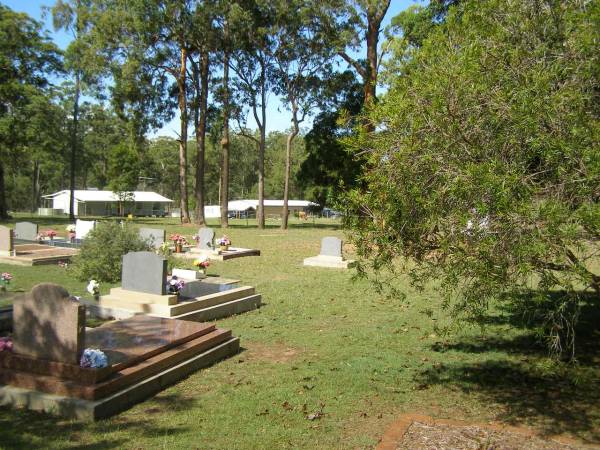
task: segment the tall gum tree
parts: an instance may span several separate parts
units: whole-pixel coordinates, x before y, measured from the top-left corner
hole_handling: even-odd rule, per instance
[[[272,52],[273,42],[271,34],[275,12],[271,1],[264,0],[245,3],[231,19],[230,30],[236,30],[235,43],[230,61],[230,68],[234,75],[233,83],[239,103],[248,106],[258,129],[258,137],[247,130],[244,114],[237,114],[238,132],[255,143],[258,151],[257,171],[258,177],[258,197],[257,226],[261,229],[265,227],[264,199],[265,195],[265,158],[267,110],[268,95],[273,81],[273,61]]]
[[[327,34],[320,31],[314,20],[320,13],[318,3],[307,3],[303,1],[285,2],[279,4],[277,20],[273,32],[275,44],[273,55],[275,63],[275,93],[282,96],[285,106],[291,113],[291,128],[286,140],[286,158],[281,229],[287,229],[289,212],[288,207],[293,144],[300,131],[300,125],[317,105],[321,103],[321,74],[331,72],[330,62],[334,55],[333,47],[327,38]]]
[[[0,59],[1,63],[0,78],[0,218],[4,219],[8,218],[8,208],[5,187],[5,168],[8,161],[14,159],[26,136],[22,131],[30,118],[27,109],[33,98],[44,94],[44,90],[48,85],[48,77],[61,69],[59,50],[42,31],[42,25],[23,13],[17,13],[0,4]]]
[[[93,11],[90,0],[58,0],[50,10],[52,15],[54,28],[67,31],[71,34],[72,40],[67,48],[65,58],[65,65],[68,71],[73,78],[73,96],[71,124],[69,170],[69,189],[70,193],[69,208],[69,216],[71,221],[75,220],[74,209],[75,200],[74,193],[76,186],[76,172],[78,155],[80,155],[82,141],[79,128],[80,100],[83,86],[92,82],[94,65],[90,63],[89,52],[87,52],[85,38],[91,28]]]

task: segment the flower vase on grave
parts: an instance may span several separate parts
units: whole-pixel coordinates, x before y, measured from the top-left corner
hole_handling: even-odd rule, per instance
[[[202,275],[206,275],[206,268],[199,268],[198,271],[198,273]]]
[[[183,251],[183,244],[181,243],[175,243],[175,253],[182,253]]]
[[[229,246],[227,245],[220,245],[219,248],[221,251],[227,251],[229,248]]]
[[[68,235],[70,242],[74,242],[75,238],[75,233],[73,232],[69,232]]]

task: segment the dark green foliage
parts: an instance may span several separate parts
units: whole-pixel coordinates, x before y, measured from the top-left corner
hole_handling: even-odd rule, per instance
[[[5,193],[5,179],[9,177],[8,170],[19,165],[19,157],[23,158],[24,148],[28,143],[27,136],[30,132],[29,125],[35,121],[31,120],[36,110],[28,107],[36,102],[45,104],[44,109],[49,108],[47,94],[47,76],[60,70],[59,50],[42,31],[42,25],[25,14],[15,12],[0,4],[0,171],[0,217],[7,218],[7,199]]]
[[[122,256],[133,251],[151,251],[150,245],[139,237],[138,231],[126,222],[122,225],[118,222],[100,222],[92,232],[85,239],[81,247],[80,253],[74,258],[72,269],[79,280],[84,281],[94,279],[100,282],[116,282],[121,279],[122,261]]]
[[[347,199],[356,214],[346,219],[359,253],[378,273],[383,269],[397,270],[399,261],[412,261],[405,266],[417,286],[435,278],[456,315],[483,321],[491,302],[500,298],[522,304],[525,297],[534,299],[528,303],[530,317],[543,318],[542,337],[554,353],[574,352],[573,332],[585,291],[594,293],[596,305],[600,288],[598,270],[600,167],[599,73],[600,59],[600,3],[570,0],[524,2],[513,0],[466,1],[450,11],[445,23],[436,28],[408,60],[398,64],[405,69],[388,75],[392,87],[369,117],[376,132],[360,134],[351,144],[369,157],[363,180],[367,188],[352,192]]]
[[[320,205],[333,205],[341,190],[355,187],[361,172],[363,158],[351,155],[340,141],[342,137],[349,136],[352,132],[353,121],[348,119],[357,116],[361,111],[364,97],[362,87],[350,70],[332,77],[329,81],[329,96],[333,99],[331,108],[321,113],[315,118],[312,129],[305,137],[307,156],[300,168],[298,176],[301,188],[306,189],[308,197]]]

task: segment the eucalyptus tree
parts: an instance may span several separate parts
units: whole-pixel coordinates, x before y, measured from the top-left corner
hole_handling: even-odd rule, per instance
[[[258,228],[265,228],[264,200],[265,194],[265,157],[267,108],[268,96],[273,80],[273,70],[274,70],[272,29],[275,12],[272,2],[268,0],[248,0],[240,3],[240,7],[231,16],[230,29],[235,29],[235,39],[230,61],[230,67],[235,77],[232,81],[235,91],[236,99],[239,104],[248,106],[258,130],[258,136],[248,132],[246,111],[241,111],[235,116],[238,123],[238,132],[256,144],[258,152],[257,172],[258,178],[258,199],[257,222]]]
[[[92,0],[58,0],[50,9],[52,16],[54,28],[64,30],[70,34],[72,38],[65,52],[65,67],[73,79],[72,106],[70,145],[69,174],[69,188],[70,192],[69,211],[70,220],[74,220],[74,193],[76,181],[76,172],[78,155],[82,153],[81,145],[82,141],[79,128],[81,91],[95,83],[97,73],[100,69],[94,54],[90,52],[86,37],[90,32],[93,25],[93,15]]]
[[[372,104],[376,101],[376,92],[378,73],[381,56],[379,52],[379,41],[382,30],[381,26],[392,0],[320,0],[324,13],[319,16],[320,26],[324,32],[329,34],[329,38],[332,44],[336,49],[337,55],[351,66],[360,77],[363,83],[364,99],[365,106]],[[364,47],[366,48],[366,61],[355,57],[348,50],[359,51]]]
[[[60,54],[58,49],[42,31],[41,24],[22,13],[17,13],[0,4],[0,75],[0,218],[4,219],[8,217],[5,187],[5,167],[17,158],[27,137],[23,131],[31,118],[32,111],[28,107],[34,99],[46,95],[44,91],[48,85],[48,76],[59,71],[61,67]]]
[[[273,51],[275,82],[274,91],[281,96],[285,106],[291,113],[291,129],[287,137],[282,216],[281,228],[288,229],[288,205],[290,185],[290,174],[292,163],[292,149],[294,141],[300,130],[300,125],[316,106],[323,103],[321,92],[321,75],[328,75],[332,70],[330,63],[335,53],[327,34],[321,30],[314,18],[322,11],[319,2],[302,0],[278,2],[276,22],[272,32],[274,42]]]
[[[210,1],[197,1],[192,16],[192,27],[189,31],[188,38],[190,50],[187,55],[190,62],[193,91],[193,118],[196,142],[196,151],[194,192],[196,205],[195,212],[196,223],[200,225],[205,224],[204,208],[205,202],[205,170],[208,104],[210,92],[209,86],[211,74],[211,66],[214,62],[217,41],[215,23],[218,12],[216,2]]]
[[[159,119],[166,119],[170,114],[170,103],[164,99],[163,95],[170,92],[165,89],[165,78],[170,77],[174,83],[173,93],[175,94],[180,119],[179,140],[179,181],[181,216],[182,222],[190,222],[188,192],[187,159],[188,104],[187,100],[187,56],[189,49],[187,35],[192,26],[191,22],[192,0],[169,1],[165,0],[95,0],[96,8],[102,11],[96,20],[94,37],[98,51],[105,51],[112,62],[111,69],[115,84],[111,89],[114,103],[118,112],[120,105],[129,104],[128,116],[145,125],[155,126],[164,120],[145,121],[141,116],[155,113]]]

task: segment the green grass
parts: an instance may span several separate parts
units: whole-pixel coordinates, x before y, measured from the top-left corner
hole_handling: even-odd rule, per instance
[[[583,315],[582,333],[588,344],[578,366],[561,375],[548,366],[543,347],[538,347],[526,331],[515,325],[508,314],[494,315],[485,335],[478,328],[464,327],[450,338],[435,335],[434,323],[448,320],[442,312],[430,317],[423,313],[429,307],[438,312],[441,301],[431,289],[418,294],[405,285],[406,301],[388,300],[377,296],[367,281],[351,281],[352,272],[302,267],[303,258],[317,254],[322,236],[342,234],[335,223],[324,220],[314,224],[294,222],[287,233],[274,225],[259,231],[241,220],[226,232],[236,246],[259,248],[263,255],[213,263],[208,273],[239,278],[262,294],[264,306],[256,311],[218,321],[218,326],[231,329],[241,339],[242,353],[195,374],[114,418],[96,423],[80,423],[29,412],[0,408],[0,448],[208,448],[223,449],[324,448],[372,448],[398,414],[408,412],[480,422],[497,420],[512,424],[526,424],[548,434],[566,433],[581,439],[600,441],[598,318],[592,311]],[[50,281],[65,285],[75,295],[83,293],[85,284],[69,277],[68,270],[51,267],[22,268],[2,265],[0,270],[13,272],[15,289],[28,289],[37,282]],[[178,225],[176,219],[135,219],[142,226],[159,226],[191,236],[198,227]],[[306,416],[322,410],[321,418],[310,420]]]

